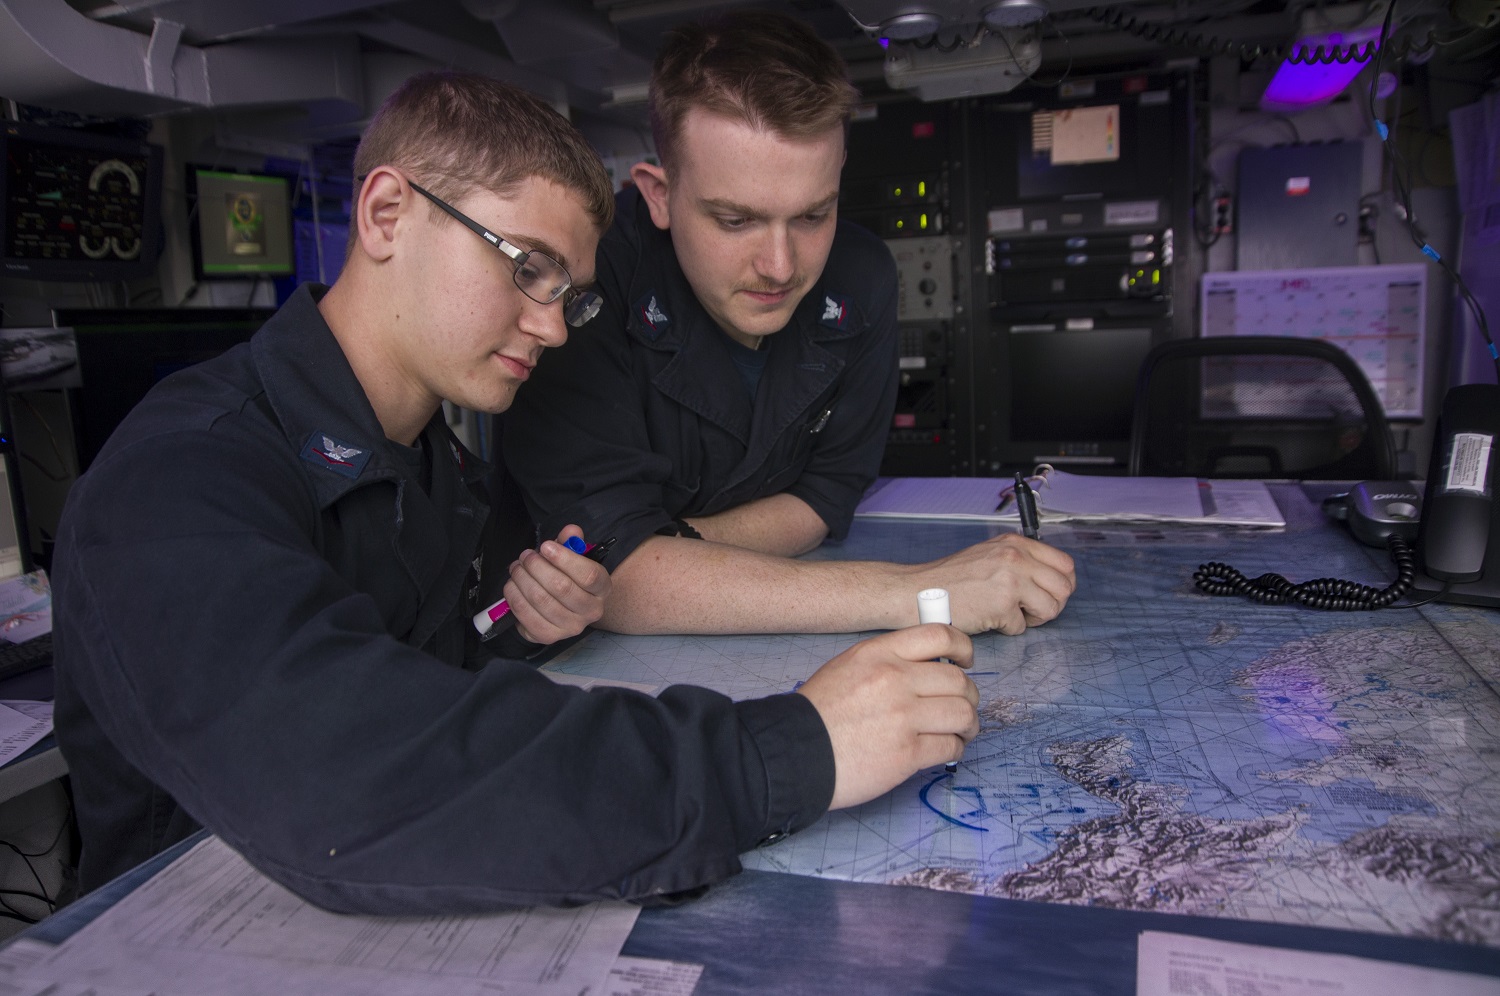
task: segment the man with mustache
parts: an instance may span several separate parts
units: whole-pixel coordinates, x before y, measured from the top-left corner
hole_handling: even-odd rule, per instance
[[[792,559],[847,532],[860,497],[878,470],[897,387],[896,272],[889,251],[877,237],[836,218],[847,125],[857,95],[836,52],[797,20],[762,11],[744,11],[670,32],[652,73],[651,114],[660,164],[638,163],[630,173],[635,186],[617,197],[616,223],[601,242],[595,270],[607,305],[588,331],[548,357],[501,424],[502,457],[542,536],[575,521],[590,535],[617,539],[608,559],[614,584],[600,625],[619,632],[838,632],[896,628],[917,623],[915,592],[930,586],[952,591],[956,627],[971,633],[994,629],[1013,635],[1058,615],[1075,586],[1071,557],[1042,543],[1007,534],[922,565]]]

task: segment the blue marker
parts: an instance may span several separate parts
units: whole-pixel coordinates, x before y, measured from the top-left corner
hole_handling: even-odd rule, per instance
[[[472,616],[472,621],[482,640],[486,642],[516,623],[507,599],[503,598]],[[580,537],[570,537],[562,543],[574,553],[600,562],[613,546],[615,539],[611,538],[600,544],[588,544]]]

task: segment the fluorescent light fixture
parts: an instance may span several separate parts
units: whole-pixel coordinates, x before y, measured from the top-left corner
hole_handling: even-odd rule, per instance
[[[1261,98],[1259,107],[1268,111],[1297,111],[1328,102],[1340,94],[1370,61],[1367,57],[1344,62],[1286,61],[1279,67]],[[1362,48],[1378,41],[1380,30],[1377,26],[1349,31],[1307,36],[1296,42],[1292,50],[1310,57],[1320,45],[1325,53],[1355,46]]]
[[[886,38],[899,41],[917,40],[931,36],[938,30],[942,23],[942,19],[938,14],[924,10],[898,14],[881,22],[880,31]]]

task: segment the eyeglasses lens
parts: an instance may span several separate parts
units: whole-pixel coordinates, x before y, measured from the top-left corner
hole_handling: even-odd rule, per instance
[[[573,296],[565,302],[564,314],[565,320],[570,326],[579,327],[585,324],[597,315],[602,305],[602,296],[592,291],[574,292]]]
[[[527,254],[525,261],[518,265],[515,272],[515,282],[520,289],[538,303],[549,304],[558,299],[569,287],[570,277],[562,266],[545,254],[533,250]]]
[[[546,254],[533,250],[515,270],[515,280],[518,287],[532,299],[547,305],[562,297],[564,304],[564,317],[568,324],[576,327],[585,324],[597,314],[602,304],[600,296],[593,292],[580,292],[571,288],[571,277],[563,266]]]

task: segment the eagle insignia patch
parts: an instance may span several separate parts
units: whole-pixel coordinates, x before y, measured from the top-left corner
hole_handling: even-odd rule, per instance
[[[369,459],[369,451],[348,445],[321,432],[313,432],[300,453],[303,459],[350,478],[357,478]]]

